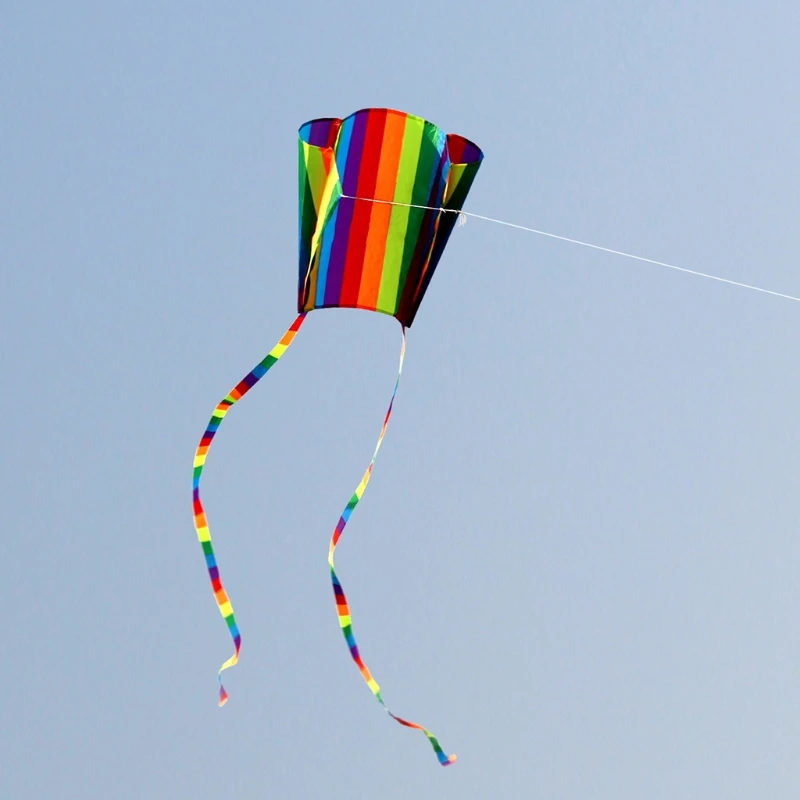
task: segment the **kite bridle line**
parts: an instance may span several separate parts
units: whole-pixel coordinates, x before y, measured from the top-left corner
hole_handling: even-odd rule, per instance
[[[800,302],[800,297],[787,294],[703,272],[698,271],[657,260],[555,234],[475,213],[441,207],[402,203],[394,201],[383,200],[344,195],[340,197],[358,201],[400,206],[410,208],[458,214],[463,222],[464,218],[469,217],[531,233],[541,236],[577,245],[595,250],[711,280],[793,301]]]

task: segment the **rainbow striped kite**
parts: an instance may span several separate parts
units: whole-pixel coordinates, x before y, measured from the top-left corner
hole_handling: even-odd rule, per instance
[[[411,326],[482,161],[483,153],[475,144],[460,136],[443,133],[438,127],[418,117],[388,109],[365,109],[341,119],[316,119],[301,126],[299,133],[299,247],[298,316],[271,352],[248,373],[217,406],[195,452],[193,478],[193,504],[195,528],[203,550],[215,598],[234,642],[234,654],[220,667],[219,705],[226,703],[227,695],[221,680],[221,672],[237,663],[241,646],[241,637],[228,595],[222,585],[199,489],[200,479],[210,445],[226,412],[264,376],[290,345],[309,311],[320,308],[358,308],[394,316],[401,324],[402,337],[400,362],[394,388],[372,459],[331,535],[328,560],[339,622],[352,658],[378,701],[396,722],[425,733],[443,767],[454,762],[456,755],[447,756],[432,733],[424,727],[395,715],[385,704],[378,685],[362,659],[353,634],[349,606],[334,567],[334,550],[352,513],[367,486],[390,417],[401,374],[405,350],[405,330]]]

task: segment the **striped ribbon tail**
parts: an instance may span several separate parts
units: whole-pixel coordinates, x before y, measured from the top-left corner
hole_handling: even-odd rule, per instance
[[[352,629],[352,622],[349,608],[345,594],[336,573],[334,563],[334,552],[344,529],[354,509],[360,500],[370,479],[374,464],[384,438],[401,376],[406,344],[405,327],[403,327],[400,360],[395,385],[372,458],[360,482],[341,515],[330,540],[328,561],[339,623],[351,655],[365,681],[376,698],[390,716],[401,725],[422,731],[430,742],[441,765],[448,766],[456,761],[456,755],[446,755],[435,736],[424,727],[395,715],[386,705],[382,697],[379,686],[362,660]]]
[[[221,673],[238,662],[241,645],[241,637],[230,601],[221,581],[207,521],[199,493],[200,480],[210,445],[222,420],[232,405],[242,398],[270,369],[281,357],[291,343],[307,315],[301,313],[266,357],[247,374],[216,407],[196,450],[193,468],[193,502],[194,524],[205,558],[212,587],[217,605],[227,625],[234,644],[234,653],[220,668],[218,673],[219,685],[219,706],[223,706],[229,697],[222,683]]]

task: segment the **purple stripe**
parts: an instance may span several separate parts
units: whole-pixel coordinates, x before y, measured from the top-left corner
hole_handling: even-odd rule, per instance
[[[327,135],[330,124],[330,120],[318,120],[312,123],[309,139],[309,144],[319,147],[324,147],[326,143]]]
[[[362,158],[368,117],[369,113],[365,112],[356,115],[353,122],[353,126],[350,138],[344,173],[342,181],[344,194],[355,195],[358,187],[359,168]]]
[[[327,271],[324,298],[325,305],[335,305],[339,303],[354,206],[354,201],[342,199],[339,203],[336,225]],[[347,195],[355,195],[357,189],[359,169],[358,169],[363,149],[368,113],[362,113],[355,116],[349,142],[342,179],[343,193]]]
[[[473,163],[481,159],[482,152],[478,147],[471,142],[467,141],[465,147],[462,157],[462,163]]]
[[[354,200],[339,199],[338,205],[335,230],[332,241],[326,276],[324,299],[324,306],[337,305],[339,301],[347,248],[348,236],[354,209]]]
[[[324,118],[313,121],[307,125],[307,131],[301,130],[301,135],[305,133],[305,141],[310,145],[315,147],[324,148],[330,146],[329,141],[331,134],[331,128],[337,124],[339,120]]]

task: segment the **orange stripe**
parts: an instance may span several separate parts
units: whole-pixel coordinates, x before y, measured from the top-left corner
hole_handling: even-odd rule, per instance
[[[358,307],[372,310],[376,310],[392,208],[392,205],[373,202],[364,256],[364,263],[358,297]],[[390,110],[387,114],[382,151],[374,195],[375,200],[393,200],[405,128],[406,116]]]

